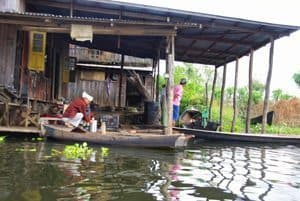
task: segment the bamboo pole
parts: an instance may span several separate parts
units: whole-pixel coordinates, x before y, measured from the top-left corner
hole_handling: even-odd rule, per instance
[[[231,128],[231,132],[234,132],[235,131],[235,127],[237,114],[237,94],[238,78],[239,63],[239,59],[237,58],[236,57],[235,73],[234,87],[233,98],[233,116]]]
[[[166,129],[165,130],[165,134],[172,134],[173,120],[173,97],[174,77],[173,78],[174,71],[174,44],[174,36],[172,35],[168,37],[167,38],[167,56],[167,68],[166,68],[168,76],[166,92],[167,92],[167,105],[168,121],[167,119],[168,124]]]
[[[223,117],[223,111],[224,99],[226,80],[226,78],[227,64],[225,64],[223,70],[222,88],[221,89],[221,96],[220,111],[220,115],[219,119],[220,123],[220,131],[222,131],[223,127],[222,129],[223,123],[222,125]]]
[[[252,77],[253,71],[253,49],[251,49],[250,54],[249,66],[249,70],[248,91],[248,102],[247,106],[246,121],[246,125],[245,132],[248,133],[249,133],[250,127],[250,115],[252,104],[253,85],[253,81]]]
[[[209,110],[209,119],[211,119],[212,108],[214,97],[215,88],[217,77],[217,67],[215,67],[213,82],[212,87],[211,97],[210,101]]]
[[[272,36],[270,40],[271,44],[270,43],[269,61],[269,68],[266,82],[265,91],[264,105],[263,110],[262,128],[261,133],[265,133],[265,129],[267,120],[267,116],[269,104],[270,85],[271,83],[272,73],[273,67],[273,63],[274,45],[274,39]]]

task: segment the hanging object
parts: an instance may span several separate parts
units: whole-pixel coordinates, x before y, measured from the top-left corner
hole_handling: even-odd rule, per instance
[[[72,24],[71,27],[71,32],[70,34],[72,39],[78,41],[88,41],[92,42],[93,38],[93,29],[92,25],[86,25]]]
[[[44,71],[45,67],[45,60],[46,32],[44,32],[30,31],[29,40],[29,45],[28,62],[28,66],[29,70],[40,71]]]

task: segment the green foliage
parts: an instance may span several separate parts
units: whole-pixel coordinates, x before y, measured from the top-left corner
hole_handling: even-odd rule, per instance
[[[300,133],[300,128],[295,127],[291,127],[283,125],[270,125],[272,126],[267,125],[266,128],[266,133],[275,134],[286,134],[299,135]],[[262,124],[257,124],[255,125],[251,125],[251,132],[256,133],[261,133]]]
[[[300,87],[300,71],[299,73],[295,73],[293,76],[293,78],[297,85]]]
[[[200,72],[199,69],[196,68],[191,64],[184,63],[184,66],[177,66],[175,67],[174,78],[174,83],[177,84],[179,83],[181,78],[185,78],[187,79],[187,83],[184,88],[184,94],[182,98],[180,108],[181,112],[182,112],[188,108],[195,107],[193,108],[200,109],[200,110],[204,107],[205,103],[205,87],[204,81]]]
[[[0,136],[0,143],[5,141],[6,136]]]
[[[92,148],[88,148],[88,146],[86,142],[82,143],[81,145],[77,143],[73,145],[68,145],[64,148],[63,152],[57,151],[59,150],[52,149],[52,155],[62,155],[68,159],[81,159],[85,160],[90,157],[93,151],[93,149]]]
[[[286,93],[282,93],[284,92],[280,89],[277,89],[272,91],[272,96],[274,101],[285,100],[287,100],[293,97],[293,96],[290,95]]]

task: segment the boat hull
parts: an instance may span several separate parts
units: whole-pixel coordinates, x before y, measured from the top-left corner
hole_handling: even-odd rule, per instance
[[[177,127],[173,129],[182,133],[193,135],[195,138],[208,140],[221,141],[237,141],[244,142],[275,143],[279,143],[296,144],[300,144],[300,136],[294,136],[296,135],[290,136],[286,135],[270,134],[256,134],[236,133],[222,132],[216,131],[212,131],[195,129],[177,128]]]
[[[47,125],[43,125],[44,129],[44,135],[48,138],[52,138],[57,140],[72,141],[84,142],[95,143],[105,145],[112,145],[127,146],[138,147],[161,148],[176,148],[188,146],[188,142],[193,136],[181,134],[165,135],[161,134],[141,133],[132,133],[134,134],[123,132],[107,132],[106,134],[86,132],[85,133],[73,132],[70,129],[63,126]]]

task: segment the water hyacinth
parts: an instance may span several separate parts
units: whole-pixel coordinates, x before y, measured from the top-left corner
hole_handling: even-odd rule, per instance
[[[65,158],[70,159],[81,159],[85,160],[90,157],[93,151],[93,149],[88,147],[88,145],[85,141],[83,144],[79,144],[77,143],[73,145],[68,145],[64,148],[63,152],[60,152],[54,149],[52,149],[52,154],[55,155],[63,155]]]
[[[0,143],[5,141],[6,136],[0,136]]]

